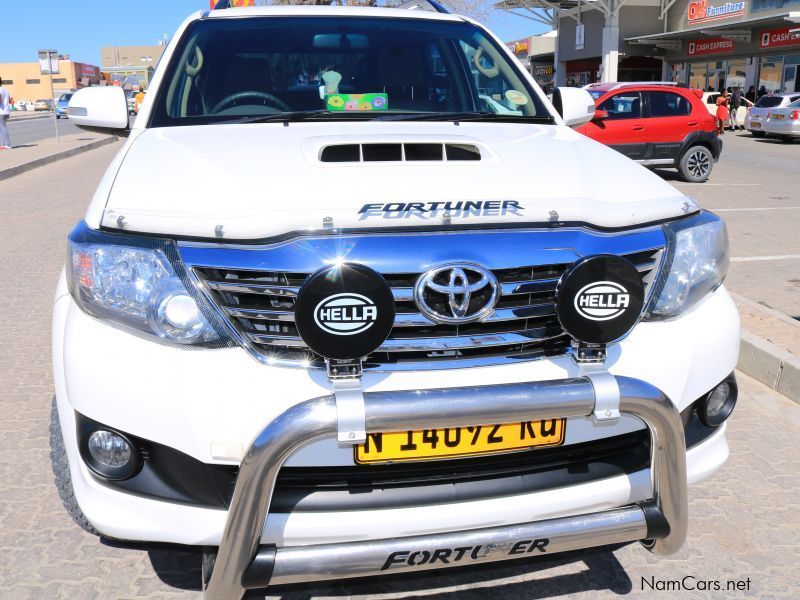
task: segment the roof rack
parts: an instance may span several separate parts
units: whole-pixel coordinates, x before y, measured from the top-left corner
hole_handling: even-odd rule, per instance
[[[435,0],[410,0],[397,6],[397,8],[404,8],[414,10],[427,10],[444,14],[450,14],[449,10],[441,4]],[[214,6],[213,10],[218,10],[231,8],[231,0],[218,0]]]

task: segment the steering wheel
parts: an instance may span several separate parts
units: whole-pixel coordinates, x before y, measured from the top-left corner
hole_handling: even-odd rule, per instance
[[[215,114],[227,108],[240,99],[250,97],[265,100],[272,106],[286,112],[290,112],[291,108],[287,104],[277,97],[271,94],[264,92],[252,90],[253,91],[242,91],[228,95],[215,105],[209,113]]]

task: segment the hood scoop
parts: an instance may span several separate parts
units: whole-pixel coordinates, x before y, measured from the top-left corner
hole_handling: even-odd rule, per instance
[[[436,161],[440,162],[461,161],[481,161],[481,151],[476,145],[470,144],[440,143],[417,143],[375,143],[353,144],[335,144],[322,147],[319,156],[320,162],[329,163],[388,162],[409,162]]]

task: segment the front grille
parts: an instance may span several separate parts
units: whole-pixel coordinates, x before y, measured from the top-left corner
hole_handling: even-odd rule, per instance
[[[500,357],[526,359],[565,354],[570,341],[558,322],[555,309],[555,290],[559,279],[570,264],[552,264],[493,270],[501,288],[501,294],[495,309],[481,321],[458,325],[435,324],[418,311],[413,299],[413,288],[421,273],[382,274],[390,285],[395,300],[396,316],[394,326],[388,338],[380,348],[366,359],[365,368],[390,364],[455,361],[473,358]],[[267,359],[299,361],[321,367],[323,360],[308,349],[299,335],[294,322],[294,302],[299,290],[309,273],[205,267],[194,267],[194,272],[207,286],[215,303],[256,352]],[[624,255],[638,268],[647,284],[656,265],[658,248]]]

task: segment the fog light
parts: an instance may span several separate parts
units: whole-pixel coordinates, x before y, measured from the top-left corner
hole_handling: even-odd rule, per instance
[[[736,403],[738,392],[735,380],[731,377],[722,382],[713,389],[698,406],[698,415],[704,424],[711,427],[716,427],[723,423],[730,416]]]
[[[93,432],[86,442],[87,455],[85,455],[87,465],[97,474],[107,479],[124,479],[134,474],[138,467],[138,456],[136,451],[125,437],[115,432],[100,429]]]

